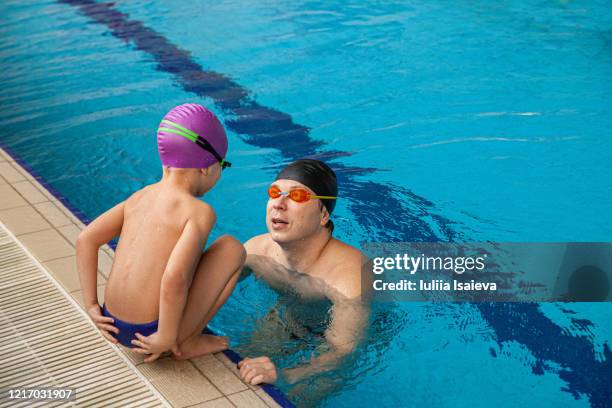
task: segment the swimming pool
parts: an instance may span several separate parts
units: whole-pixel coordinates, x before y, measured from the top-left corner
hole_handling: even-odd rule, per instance
[[[351,2],[272,2],[257,8],[246,2],[194,2],[182,7],[163,1],[124,1],[119,2],[68,1],[4,1],[0,7],[3,19],[0,25],[0,140],[91,219],[161,174],[153,135],[162,115],[172,106],[191,100],[213,107],[228,129],[232,168],[207,198],[218,214],[215,236],[227,232],[243,240],[264,231],[265,187],[278,167],[300,156],[317,154],[338,170],[342,197],[335,212],[337,237],[357,246],[364,241],[610,241],[612,226],[610,83],[610,5],[604,2],[523,2],[452,4],[444,2],[377,3]],[[372,331],[378,334],[365,345],[346,373],[336,373],[314,383],[282,388],[297,402],[329,406],[362,404],[432,406],[546,406],[606,406],[610,401],[612,312],[608,304],[472,304],[454,305],[397,304],[377,306]],[[279,299],[255,280],[244,281],[212,326],[230,335],[237,350],[247,352],[252,315],[261,316]],[[330,384],[326,397],[308,398],[321,383]],[[241,313],[245,322],[233,321]]]

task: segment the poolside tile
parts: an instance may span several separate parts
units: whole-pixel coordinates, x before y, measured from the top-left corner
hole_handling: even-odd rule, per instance
[[[0,178],[0,184],[7,184],[7,182],[1,175]]]
[[[103,248],[102,249],[113,261],[116,253],[111,249],[110,248],[107,250]]]
[[[226,367],[239,378],[240,378],[240,374],[236,364],[231,361],[225,354],[221,353],[217,353],[213,355],[215,356],[215,358],[222,362],[225,367]],[[261,388],[259,386],[255,386],[248,384],[246,384],[247,387],[254,391],[255,391]]]
[[[222,397],[217,399],[195,405],[193,405],[193,408],[234,408],[234,406],[226,397]]]
[[[31,180],[31,181],[41,192],[49,201],[58,201],[57,197],[56,197],[41,184],[38,180],[34,179],[35,180]]]
[[[162,358],[152,363],[138,365],[137,367],[172,405],[176,407],[184,407],[216,399],[222,397],[221,393],[202,375],[198,371],[189,361],[178,361],[168,358]]]
[[[114,257],[114,252],[111,247],[107,244],[104,245],[100,248],[105,251],[111,258]]]
[[[19,207],[0,211],[0,219],[11,231],[16,236],[28,233],[50,229],[51,225],[32,207],[28,206],[22,206],[24,207]]]
[[[111,272],[114,257],[109,256],[103,249],[99,249],[98,254],[98,270],[106,279],[110,274],[110,270]],[[71,224],[58,228],[58,230],[72,245],[76,246],[76,241],[78,236],[81,231],[79,227],[72,223]]]
[[[29,181],[23,181],[21,182],[13,183],[13,188],[15,188],[29,203],[34,204],[43,202],[48,201],[46,197]]]
[[[107,278],[109,277],[112,268],[113,260],[115,258],[111,258],[102,248],[98,252],[98,269],[101,274]]]
[[[191,360],[197,368],[222,392],[226,395],[246,390],[249,388],[218,359],[211,355],[204,356],[195,358]]]
[[[0,184],[0,210],[17,207],[23,206],[28,204],[26,200],[9,184]]]
[[[129,348],[121,346],[119,346],[120,349],[129,360],[135,365],[144,364],[144,360],[145,356],[132,350]]]
[[[14,160],[4,149],[0,148],[0,157],[2,157],[7,161],[14,161]]]
[[[269,407],[276,408],[281,406],[261,388],[256,391],[255,392],[260,399],[262,399],[265,404]]]
[[[54,227],[59,227],[71,224],[71,221],[63,213],[53,202],[48,201],[41,203],[35,204],[34,206]]]
[[[29,175],[25,177],[39,192],[45,196],[48,201],[55,200],[56,200],[56,198],[46,190],[46,188],[41,185],[39,181],[34,178],[26,172]],[[22,169],[22,171],[26,171],[24,170]]]
[[[70,294],[73,298],[83,309],[85,308],[84,301],[83,299],[81,290],[76,291],[70,293]],[[97,295],[99,304],[102,305],[104,302],[104,297],[105,285],[98,285],[97,288]]]
[[[19,163],[16,162],[12,163],[13,167],[16,168],[19,173],[23,175],[24,178],[28,180],[32,180],[34,179],[32,175],[24,168],[19,164]]]
[[[76,262],[76,256],[69,256],[71,257],[61,258],[43,263],[52,274],[62,285],[69,293],[80,289],[80,285]],[[106,279],[102,275],[98,273],[97,280],[98,285],[102,285],[106,283]]]
[[[10,183],[13,183],[26,180],[24,176],[9,162],[2,162],[0,165],[0,175],[4,178]]]
[[[62,227],[59,227],[58,230],[73,246],[76,246],[76,241],[78,236],[81,231],[82,230],[75,225],[76,224],[71,223],[70,224]]]
[[[52,201],[72,222],[80,228],[84,228],[85,224],[77,217],[59,200],[55,197],[49,201]],[[49,194],[50,196],[50,193],[46,193]]]
[[[76,225],[81,229],[85,227],[85,224],[68,209],[59,201],[54,201],[54,202],[67,217]]]
[[[75,255],[75,249],[54,229],[47,230],[21,235],[20,240],[41,262],[73,255]]]
[[[256,395],[254,391],[250,390],[246,390],[235,394],[229,395],[228,397],[233,404],[238,408],[268,408],[268,406]]]
[[[5,363],[0,370],[5,375],[0,375],[0,382],[5,389],[26,386],[63,386],[78,389],[80,405],[115,406],[129,406],[136,402],[146,402],[149,407],[157,396],[150,385],[137,375],[132,366],[125,364],[111,345],[104,340],[88,319],[75,309],[57,286],[49,281],[45,272],[30,259],[31,280],[12,285],[3,292],[10,297],[2,298],[0,310],[0,326],[8,343],[4,342],[0,352],[0,359]],[[4,226],[0,223],[0,235],[4,252],[29,258],[25,250],[5,232]],[[5,282],[12,277],[14,263],[4,262],[0,267],[0,276]],[[50,404],[26,402],[20,406],[41,406]]]

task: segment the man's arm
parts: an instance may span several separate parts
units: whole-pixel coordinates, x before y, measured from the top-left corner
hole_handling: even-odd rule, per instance
[[[370,306],[362,297],[362,285],[367,283],[362,282],[362,273],[361,269],[367,260],[359,256],[354,256],[351,261],[346,260],[340,268],[338,282],[330,289],[328,296],[334,303],[331,313],[331,321],[325,333],[326,342],[321,348],[321,353],[314,357],[306,364],[284,370],[284,376],[288,382],[292,383],[314,374],[335,368],[345,356],[353,351],[361,339],[368,323]],[[241,378],[248,383],[255,385],[263,382],[272,383],[277,380],[277,369],[269,357],[264,356],[256,358],[247,358],[239,363]]]
[[[288,383],[292,383],[314,374],[330,370],[336,367],[346,355],[353,351],[361,338],[368,321],[369,307],[358,299],[345,299],[344,302],[335,304],[332,311],[332,320],[328,329],[325,334],[326,341],[325,350],[305,364],[284,370],[283,375]],[[254,385],[262,383],[273,383],[277,381],[278,373],[274,363],[267,355],[255,358],[246,358],[237,364],[244,382]]]
[[[343,261],[334,272],[337,278],[328,285],[332,287],[327,291],[327,295],[334,303],[331,312],[331,318],[330,323],[325,333],[326,344],[322,345],[320,353],[312,358],[308,363],[292,368],[286,369],[284,373],[288,381],[292,383],[314,374],[330,370],[336,367],[348,353],[352,353],[362,338],[368,323],[370,308],[363,295],[363,290],[367,289],[367,282],[363,281],[364,266],[368,261],[359,250],[351,249],[346,252]]]
[[[325,333],[326,344],[323,347],[323,351],[318,355],[312,358],[308,363],[293,368],[285,369],[284,374],[288,382],[293,383],[301,379],[317,373],[327,371],[336,367],[346,355],[354,351],[354,350],[361,339],[366,328],[369,316],[369,306],[365,304],[358,298],[354,299],[346,299],[336,302],[333,307],[330,325]]]

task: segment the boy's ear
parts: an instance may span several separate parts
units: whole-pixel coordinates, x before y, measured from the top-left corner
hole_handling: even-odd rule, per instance
[[[201,173],[207,176],[208,176],[208,168],[204,168],[200,169]]]

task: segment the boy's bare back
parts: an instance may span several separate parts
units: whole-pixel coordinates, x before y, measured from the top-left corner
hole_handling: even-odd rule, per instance
[[[97,217],[77,237],[76,259],[84,305],[90,317],[105,338],[147,356],[145,362],[155,361],[164,352],[171,351],[175,357],[184,359],[221,351],[228,347],[228,338],[201,333],[229,297],[238,279],[245,257],[244,247],[234,238],[224,234],[203,250],[216,220],[212,207],[196,198],[203,196],[214,187],[221,177],[221,171],[232,164],[225,159],[227,152],[227,137],[222,125],[212,112],[200,105],[189,103],[175,107],[164,116],[157,130],[157,144],[163,171],[161,181],[144,188]],[[112,269],[106,287],[104,304],[100,305],[97,293],[98,248],[118,236],[119,240]]]
[[[124,204],[123,213],[123,223],[111,273],[106,286],[105,303],[115,316],[123,320],[133,322],[150,322],[158,319],[160,296],[160,290],[163,274],[171,254],[188,223],[199,230],[204,242],[215,220],[214,210],[209,205],[182,191],[156,182],[134,193]],[[194,267],[199,259],[194,259]],[[193,274],[193,269],[186,272]]]

